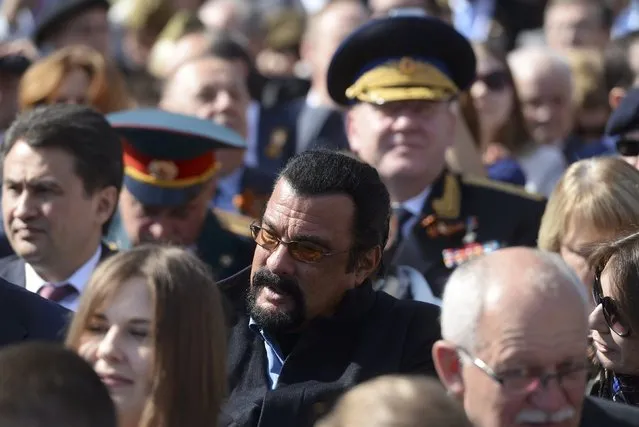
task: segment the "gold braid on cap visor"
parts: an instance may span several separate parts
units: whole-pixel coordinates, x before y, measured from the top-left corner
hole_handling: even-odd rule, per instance
[[[386,62],[366,72],[352,85],[346,90],[345,94],[348,99],[371,103],[380,104],[387,102],[405,100],[430,100],[437,101],[450,98],[458,94],[460,90],[449,77],[432,64],[415,60],[411,58],[401,58],[403,59]]]

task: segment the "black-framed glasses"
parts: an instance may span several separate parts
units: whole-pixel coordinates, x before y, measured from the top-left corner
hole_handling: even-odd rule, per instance
[[[574,387],[582,386],[586,378],[586,373],[588,366],[586,361],[575,363],[570,363],[563,366],[559,366],[555,372],[541,372],[537,369],[523,368],[506,370],[502,372],[496,372],[487,364],[482,360],[472,355],[465,349],[458,347],[457,350],[460,357],[468,361],[483,372],[493,380],[501,385],[506,392],[514,394],[523,394],[532,392],[540,385],[545,388],[552,379],[556,379],[558,383],[562,388],[567,389]]]
[[[510,80],[507,72],[503,70],[498,70],[482,75],[477,75],[476,80],[484,83],[488,89],[496,91],[502,90],[510,84]]]
[[[327,257],[342,253],[348,252],[348,250],[342,251],[328,251],[323,247],[315,243],[308,241],[292,241],[286,242],[281,239],[270,231],[254,223],[250,227],[253,238],[258,245],[270,252],[275,251],[280,244],[285,245],[293,259],[305,263],[318,263]]]
[[[595,275],[592,294],[596,306],[602,305],[602,308],[604,317],[609,328],[615,333],[621,337],[627,337],[632,333],[629,325],[621,314],[616,302],[611,298],[603,295],[600,277],[602,272],[598,270]]]
[[[639,140],[621,138],[615,142],[615,146],[617,154],[628,157],[632,157],[639,156]]]

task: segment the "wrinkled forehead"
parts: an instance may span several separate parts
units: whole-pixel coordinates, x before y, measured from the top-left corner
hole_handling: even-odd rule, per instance
[[[523,364],[555,364],[571,358],[584,356],[586,347],[588,327],[587,322],[587,309],[575,290],[550,291],[548,296],[535,295],[531,292],[524,292],[496,295],[489,301],[480,317],[477,330],[478,352],[496,365],[513,361]]]
[[[316,195],[306,195],[298,191],[288,182],[284,179],[279,179],[268,202],[262,219],[262,223],[269,226],[284,237],[294,240],[297,235],[321,235],[332,240],[337,239],[350,238],[355,210],[354,203],[348,195],[341,193],[336,193]]]

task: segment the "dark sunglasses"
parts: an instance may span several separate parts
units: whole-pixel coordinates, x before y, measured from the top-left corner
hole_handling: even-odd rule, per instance
[[[253,238],[258,245],[270,252],[275,251],[280,244],[285,245],[292,258],[303,263],[318,263],[327,257],[341,253],[348,252],[348,250],[331,252],[320,246],[312,242],[306,241],[293,241],[285,242],[271,232],[266,229],[261,227],[254,223],[250,227]]]
[[[619,155],[628,157],[639,156],[639,140],[626,139],[622,138],[615,142],[616,151]]]
[[[607,296],[604,297],[601,285],[600,276],[600,272],[596,273],[593,288],[593,296],[596,306],[602,304],[603,313],[607,324],[611,330],[621,337],[627,337],[631,334],[631,330],[621,315],[615,301],[611,298]]]
[[[510,84],[510,80],[508,75],[506,71],[496,71],[483,75],[478,75],[476,80],[482,82],[491,90],[497,91],[502,90]]]

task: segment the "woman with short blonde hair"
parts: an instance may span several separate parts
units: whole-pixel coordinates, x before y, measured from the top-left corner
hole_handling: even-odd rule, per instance
[[[75,350],[92,365],[109,390],[118,410],[119,427],[166,427],[179,426],[200,427],[216,425],[219,409],[226,392],[226,335],[221,296],[207,267],[195,256],[178,247],[141,246],[128,251],[116,254],[105,261],[96,269],[83,293],[78,310],[73,319],[66,341],[67,346]]]
[[[559,253],[570,266],[575,270],[587,286],[592,287],[594,276],[587,262],[588,252],[593,244],[613,238],[619,233],[639,224],[639,171],[621,160],[613,157],[598,157],[579,161],[570,166],[563,175],[549,198],[542,220],[538,236],[538,246],[542,249]]]
[[[21,111],[29,110],[41,105],[47,105],[59,103],[72,103],[89,105],[103,114],[134,108],[135,104],[128,92],[124,80],[117,69],[106,61],[100,53],[87,46],[71,46],[59,50],[31,65],[24,74],[19,84],[18,97],[19,107]]]

